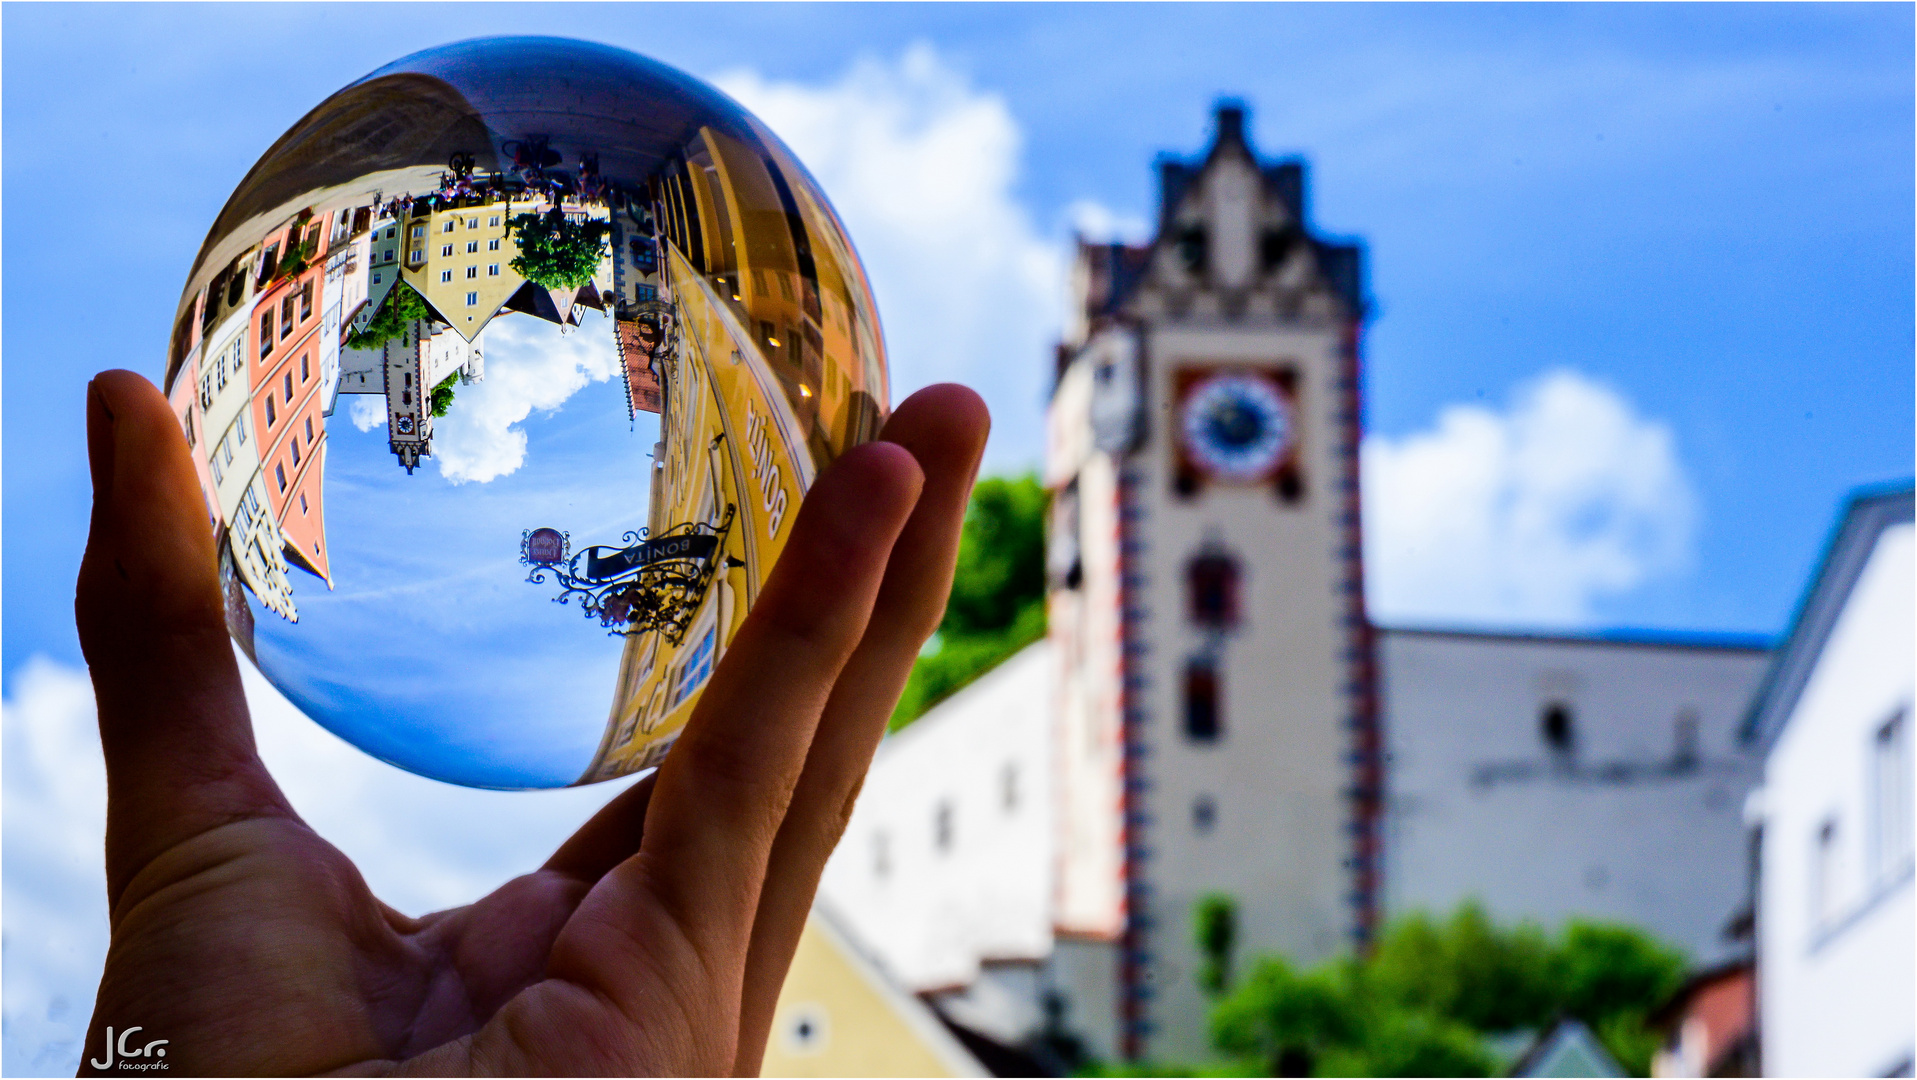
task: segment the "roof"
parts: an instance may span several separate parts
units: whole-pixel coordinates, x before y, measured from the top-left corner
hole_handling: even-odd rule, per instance
[[[1826,546],[1825,551],[1740,730],[1740,739],[1766,755],[1793,711],[1842,612],[1880,537],[1889,526],[1913,522],[1913,486],[1905,483],[1861,489],[1853,493]]]
[[[1583,1023],[1575,1018],[1567,1018],[1559,1022],[1541,1037],[1509,1070],[1509,1075],[1516,1077],[1618,1077],[1626,1075]]]
[[[1581,645],[1609,645],[1631,647],[1756,652],[1766,652],[1774,646],[1774,640],[1767,635],[1635,628],[1612,628],[1578,632],[1508,629],[1481,629],[1461,627],[1376,626],[1377,633],[1395,636],[1436,636],[1527,643]]]

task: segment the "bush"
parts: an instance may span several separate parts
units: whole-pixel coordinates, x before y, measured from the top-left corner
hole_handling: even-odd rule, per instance
[[[437,418],[446,416],[454,400],[458,376],[456,372],[443,380],[432,389],[430,400],[430,410],[433,417]]]

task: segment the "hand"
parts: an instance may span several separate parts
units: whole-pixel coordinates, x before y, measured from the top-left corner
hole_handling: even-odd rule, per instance
[[[106,860],[112,939],[82,1061],[104,1060],[107,1028],[145,1027],[138,1041],[164,1038],[172,1074],[757,1074],[776,1002],[818,883],[914,658],[943,613],[966,502],[989,424],[981,401],[960,386],[930,387],[900,405],[876,442],[851,450],[823,473],[802,505],[786,549],[662,768],[606,805],[539,868],[467,907],[409,919],[374,898],[351,863],[299,819],[259,760],[222,611],[213,539],[181,429],[154,386],[130,372],[105,372],[91,383],[88,410],[95,506],[75,609],[96,692],[108,777]]]

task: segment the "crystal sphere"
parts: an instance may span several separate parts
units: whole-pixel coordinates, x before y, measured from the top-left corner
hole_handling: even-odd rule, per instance
[[[305,713],[366,752],[416,773],[474,787],[535,788],[598,781],[657,765],[678,733],[777,558],[816,471],[878,430],[888,403],[884,346],[870,290],[852,244],[819,186],[769,128],[717,90],[670,67],[612,47],[554,38],[493,38],[428,49],[375,71],[321,102],[266,151],[225,204],[192,266],[172,334],[163,386],[183,428],[217,540],[228,624],[241,649]]]

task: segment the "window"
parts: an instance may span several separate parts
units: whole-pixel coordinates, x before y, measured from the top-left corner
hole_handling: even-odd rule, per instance
[[[275,475],[279,488],[282,493],[286,490],[286,481],[283,466],[275,463]]]
[[[299,502],[302,515],[308,514],[308,502],[305,494],[303,491],[299,493]]]
[[[476,306],[478,303],[478,292],[468,292],[466,295],[466,306]]]
[[[310,416],[305,419],[304,425],[305,435],[309,446],[314,440],[314,436],[312,419]]]
[[[297,467],[300,462],[299,440],[298,442],[297,434],[290,442],[292,463]]]
[[[449,257],[453,255],[454,245],[450,244],[442,245],[442,257]]]
[[[1545,704],[1540,713],[1540,734],[1549,749],[1556,755],[1568,755],[1575,750],[1575,736],[1573,712],[1569,703],[1562,701],[1552,701]]]
[[[500,225],[501,219],[497,214],[489,218],[488,223],[489,227],[497,227]]]
[[[413,226],[411,234],[413,238],[423,238],[426,234],[426,226],[422,224]]]
[[[479,268],[475,265],[466,267],[466,278],[469,279],[477,278]]]
[[[500,272],[500,268],[499,264],[490,264],[488,268],[488,276],[493,277],[499,276]]]
[[[479,249],[478,241],[472,241],[467,243],[467,253],[477,253]]]
[[[1187,661],[1184,682],[1184,725],[1187,738],[1196,743],[1214,743],[1219,740],[1222,730],[1222,719],[1219,704],[1219,678],[1215,661],[1209,656],[1196,656]]]
[[[1207,629],[1222,630],[1236,626],[1239,620],[1239,568],[1236,560],[1220,551],[1208,551],[1191,560],[1187,570],[1189,618],[1196,624]]]
[[[454,231],[456,227],[456,221],[449,219],[444,222],[442,232],[449,233]]]
[[[248,438],[247,418],[246,414],[243,410],[237,417],[236,428],[238,443],[243,446]]]
[[[264,398],[265,406],[265,410],[268,426],[271,427],[276,421],[277,417],[273,398],[269,392]]]
[[[390,239],[395,238],[395,227],[388,227],[385,233],[385,238]]]
[[[263,357],[271,354],[274,346],[274,312],[270,308],[261,316],[259,337],[260,345],[260,354]]]
[[[1008,814],[1015,812],[1018,808],[1019,798],[1018,770],[1015,762],[1006,762],[1001,771],[1000,782],[1001,808]]]
[[[477,216],[468,220],[466,224],[468,229],[477,229],[480,225],[480,220]]]
[[[950,800],[942,800],[936,807],[934,817],[934,847],[940,854],[951,851],[954,839],[954,808]]]
[[[1872,828],[1872,878],[1881,883],[1903,870],[1913,855],[1912,806],[1912,758],[1906,713],[1899,711],[1875,731],[1870,748],[1870,789]]]
[[[1699,761],[1699,716],[1696,709],[1688,707],[1681,710],[1674,723],[1674,744],[1672,764],[1674,770],[1682,771],[1695,769]]]
[[[186,440],[190,449],[196,446],[195,429],[190,408],[188,412],[183,415],[182,421]]]
[[[217,451],[209,460],[210,470],[215,481],[216,485],[223,483],[223,470],[221,461]]]
[[[310,379],[310,371],[309,367],[310,353],[303,354],[300,360],[300,377],[302,384]]]
[[[308,280],[303,286],[300,295],[300,320],[310,319],[312,313],[314,289],[312,280]]]
[[[496,251],[500,250],[500,240],[495,238],[488,241],[487,250],[490,251]]]
[[[1828,817],[1819,825],[1814,835],[1814,846],[1811,870],[1811,924],[1814,931],[1828,925],[1837,915],[1841,885],[1841,851],[1839,845],[1838,823],[1835,817]]]
[[[279,337],[283,338],[291,334],[295,325],[294,308],[295,296],[290,294],[281,301]]]
[[[283,376],[283,395],[285,400],[290,404],[294,395],[292,374],[289,369]]]
[[[1217,811],[1215,801],[1210,795],[1200,795],[1194,799],[1192,806],[1193,831],[1198,835],[1208,835],[1213,829],[1216,823]]]
[[[452,270],[448,269],[441,272],[441,283],[449,283],[452,279]]]
[[[382,282],[382,272],[376,270],[372,275],[371,280],[373,284],[378,284]]]

